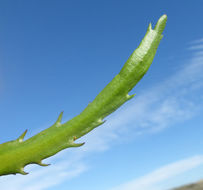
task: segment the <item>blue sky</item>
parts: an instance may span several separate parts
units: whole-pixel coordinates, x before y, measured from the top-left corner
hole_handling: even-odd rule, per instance
[[[203,74],[203,36],[202,13],[203,1],[199,0],[191,1],[176,0],[154,1],[145,0],[141,1],[115,1],[108,0],[99,1],[83,0],[72,1],[40,0],[19,1],[9,0],[0,2],[0,109],[1,123],[0,132],[1,136],[0,143],[17,138],[25,129],[29,129],[27,138],[52,125],[56,120],[59,113],[64,110],[64,122],[81,112],[87,105],[119,71],[131,53],[139,44],[145,33],[149,23],[154,24],[162,14],[168,14],[168,20],[164,35],[153,63],[147,74],[131,92],[138,95],[133,99],[107,118],[107,122],[78,141],[87,142],[83,147],[65,150],[45,162],[53,164],[47,168],[31,165],[24,169],[31,174],[24,176],[5,176],[0,179],[1,189],[14,190],[50,190],[54,189],[99,190],[162,190],[201,179],[203,178],[203,142],[202,138],[203,130]]]

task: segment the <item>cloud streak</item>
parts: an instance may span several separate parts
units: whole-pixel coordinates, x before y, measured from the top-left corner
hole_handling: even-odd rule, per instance
[[[163,183],[164,181],[178,176],[179,175],[197,167],[203,164],[203,155],[199,155],[201,156],[196,156],[182,160],[172,163],[155,170],[148,174],[144,176],[128,182],[120,185],[109,190],[138,190],[140,189],[145,190],[162,190],[166,188],[166,186],[162,187],[158,186],[161,185],[158,183]]]

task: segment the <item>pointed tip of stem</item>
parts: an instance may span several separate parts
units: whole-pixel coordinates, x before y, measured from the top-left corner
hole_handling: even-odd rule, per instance
[[[156,31],[161,34],[163,31],[165,27],[167,20],[167,15],[165,14],[161,16],[156,24],[155,28],[153,29]]]

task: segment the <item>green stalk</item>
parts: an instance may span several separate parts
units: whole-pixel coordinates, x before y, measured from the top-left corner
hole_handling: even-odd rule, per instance
[[[127,101],[131,99],[135,95],[128,95],[129,91],[134,87],[145,74],[149,68],[152,62],[161,39],[162,39],[162,33],[165,27],[167,16],[163,15],[158,21],[154,29],[149,25],[145,36],[137,49],[131,55],[119,73],[113,79],[80,114],[63,124],[61,124],[61,121],[63,113],[60,114],[55,124],[25,141],[23,139],[27,131],[24,132],[18,139],[4,143],[0,145],[0,175],[17,174],[15,173],[28,174],[23,170],[26,165],[34,163],[43,166],[47,165],[42,163],[42,160],[51,156],[64,149],[71,147],[78,147],[83,145],[84,143],[76,144],[74,141],[86,134],[98,126],[104,123],[104,118],[118,108]]]

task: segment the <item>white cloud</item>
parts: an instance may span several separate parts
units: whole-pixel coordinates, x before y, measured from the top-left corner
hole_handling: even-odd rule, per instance
[[[194,45],[188,48],[188,49],[193,50],[202,50],[203,49],[203,45],[202,44],[198,45],[196,45],[198,44]]]
[[[191,42],[190,43],[190,44],[194,44],[203,43],[203,38],[199,38],[201,39],[194,40]]]
[[[178,175],[182,174],[203,164],[203,155],[199,155],[201,156],[196,156],[179,161],[178,161],[162,167],[153,171],[146,175],[130,181],[126,183],[120,185],[109,190],[112,190],[158,190],[162,190],[168,187],[164,186],[165,187],[160,187],[160,183],[162,183],[167,180],[178,176]]]
[[[89,134],[78,140],[87,142],[83,147],[62,152],[46,161],[54,161],[54,165],[44,168],[31,166],[31,174],[24,176],[19,175],[15,176],[0,177],[1,189],[14,190],[44,190],[51,186],[60,184],[70,179],[79,175],[83,172],[87,170],[87,165],[82,161],[85,156],[89,155],[90,152],[103,151],[123,141],[136,138],[137,135],[141,135],[147,133],[152,133],[157,132],[165,128],[189,119],[198,114],[199,110],[203,108],[203,92],[203,77],[202,73],[203,67],[203,51],[197,51],[188,63],[181,67],[179,71],[169,78],[164,81],[162,81],[157,85],[143,91],[138,94],[131,102],[126,104],[109,118],[107,118],[107,122],[102,126],[96,129]],[[202,156],[189,159],[189,161],[193,160],[196,163],[202,163]],[[180,163],[187,163],[189,168],[194,166],[186,160]],[[168,171],[173,165],[168,165],[171,167],[164,167]],[[158,170],[154,173],[158,175],[161,170]],[[142,182],[141,177],[138,183]],[[63,158],[68,158],[66,162]],[[182,167],[180,171],[184,171]],[[158,181],[160,178],[156,178]]]
[[[199,39],[193,41],[188,44],[190,44],[188,48],[189,50],[193,50],[198,51],[199,50],[203,50],[203,38]]]

